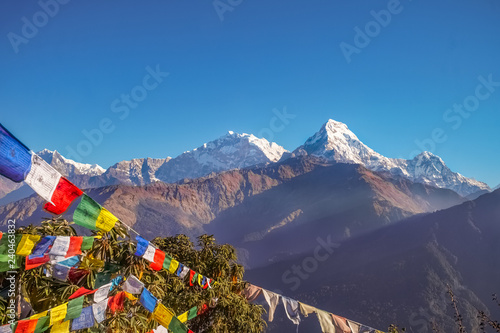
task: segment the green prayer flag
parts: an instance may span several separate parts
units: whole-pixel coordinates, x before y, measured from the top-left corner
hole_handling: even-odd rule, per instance
[[[196,317],[197,316],[198,308],[198,307],[194,306],[196,307],[194,307],[190,309],[189,308],[188,315],[188,320],[190,320]]]
[[[38,318],[38,320],[34,333],[40,333],[46,331],[49,327],[50,320],[50,316],[43,316],[45,317]]]
[[[82,252],[83,251],[89,250],[92,248],[95,238],[92,236],[84,236],[83,239],[81,247]]]
[[[4,233],[3,237],[0,240],[0,272],[4,272],[18,269],[21,265],[23,260],[22,256],[15,255],[18,245],[22,238],[22,234],[17,234],[14,239],[10,236],[13,234]]]
[[[169,269],[171,263],[172,257],[167,254],[165,254],[165,258],[163,264],[163,268],[167,270]]]
[[[168,327],[168,330],[172,331],[174,333],[186,333],[188,332],[188,328],[176,317],[173,317]]]
[[[97,230],[96,223],[97,220],[101,211],[102,206],[85,194],[83,194],[82,198],[73,215],[73,220],[76,224],[92,230]]]
[[[67,311],[66,316],[63,321],[65,321],[77,318],[80,316],[83,308],[84,296],[82,296],[75,299],[69,301],[67,307]]]
[[[117,272],[121,270],[122,268],[122,266],[118,264],[115,264],[110,262],[106,262],[103,269],[104,269],[104,272],[108,273],[108,272],[112,274]]]

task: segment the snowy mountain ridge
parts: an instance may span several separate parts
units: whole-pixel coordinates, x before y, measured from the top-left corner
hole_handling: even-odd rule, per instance
[[[358,139],[356,135],[343,123],[330,119],[323,125],[319,131],[312,136],[301,146],[294,151],[293,155],[312,155],[324,158],[329,161],[356,164],[360,164],[373,171],[388,172],[395,176],[401,176],[412,181],[437,187],[450,189],[465,197],[478,192],[491,190],[487,184],[464,176],[449,169],[441,158],[429,152],[424,152],[409,160],[390,158],[385,157],[371,149]]]

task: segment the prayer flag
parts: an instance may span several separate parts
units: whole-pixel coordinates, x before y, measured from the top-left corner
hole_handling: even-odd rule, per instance
[[[174,333],[187,333],[188,331],[187,327],[177,318],[175,317],[174,316],[169,324],[168,329]]]
[[[83,240],[83,236],[71,236],[70,238],[70,242],[68,248],[68,250],[65,256],[65,257],[69,257],[77,255],[79,255],[82,253],[81,249]]]
[[[145,253],[149,245],[149,242],[145,239],[140,236],[136,236],[137,244],[137,248],[135,254],[137,256],[143,256]]]
[[[81,246],[81,251],[86,251],[91,249],[93,245],[95,238],[92,236],[83,236],[83,238]]]
[[[50,332],[53,333],[69,333],[70,323],[70,321],[66,321],[62,322],[59,322],[53,325]]]
[[[156,252],[156,248],[153,245],[149,244],[143,256],[143,258],[151,262],[155,261],[154,260],[154,257]]]
[[[71,295],[70,295],[68,299],[70,300],[78,297],[95,293],[98,290],[90,290],[83,287],[80,287],[80,288]]]
[[[28,256],[32,251],[36,243],[40,240],[40,236],[38,235],[23,234],[20,242],[17,248],[16,253],[18,255],[24,256]]]
[[[35,329],[35,333],[40,333],[46,331],[49,327],[49,325],[50,317],[46,315],[45,316],[38,318],[38,321]],[[43,313],[47,314],[48,310]]]
[[[162,303],[159,303],[155,310],[153,314],[154,319],[163,326],[168,328],[171,321],[174,316],[174,313],[170,310],[165,307]]]
[[[16,138],[4,127],[0,123],[0,174],[15,182],[21,182],[25,179],[31,168],[31,153],[29,149]]]
[[[69,207],[76,198],[80,197],[83,193],[81,190],[64,177],[61,177],[52,196],[51,202],[47,202],[44,206],[45,210],[56,215],[63,214]]]
[[[157,298],[152,295],[145,287],[142,292],[139,300],[142,305],[150,312],[154,312],[157,302]]]
[[[28,256],[27,256],[25,260],[25,270],[29,270],[40,266],[48,262],[49,262],[50,258],[49,255],[42,256],[40,257],[36,257],[32,258],[32,255]]]
[[[66,254],[69,248],[70,244],[70,236],[57,236],[49,252],[50,255],[55,256],[66,256]]]
[[[123,290],[131,294],[140,294],[144,288],[144,284],[138,279],[133,275],[130,275],[124,283],[122,287]]]
[[[97,303],[102,301],[107,298],[112,284],[111,283],[107,283],[109,284],[104,285],[97,289],[97,290],[94,294],[94,302]]]
[[[99,323],[100,323],[106,319],[106,312],[108,300],[106,299],[103,300],[92,305],[92,309],[94,317],[98,324]]]
[[[80,297],[70,300],[67,304],[67,312],[66,316],[64,320],[69,320],[77,318],[81,315],[82,309],[83,308],[84,296],[80,296]]]
[[[113,296],[108,299],[108,306],[112,314],[116,313],[114,312],[119,312],[124,311],[124,305],[125,293],[122,291]]]
[[[73,215],[73,219],[76,224],[92,230],[97,230],[96,223],[97,219],[99,216],[101,210],[101,206],[90,197],[84,193],[81,200],[76,209]]]
[[[46,201],[51,202],[52,196],[62,175],[49,164],[39,156],[35,154],[32,154],[32,163],[30,171],[26,177],[25,182],[41,197]]]
[[[158,271],[162,269],[164,260],[165,258],[165,252],[161,251],[160,249],[156,249],[153,262],[151,262],[150,267],[151,268],[156,271]]]
[[[72,322],[71,326],[71,330],[79,330],[91,327],[94,325],[94,318],[91,305],[87,307],[83,308],[79,317],[74,319]]]
[[[18,321],[17,326],[15,332],[18,333],[33,333],[35,330],[38,319],[24,319],[26,320],[22,320]]]
[[[51,326],[55,324],[56,323],[61,322],[65,317],[66,316],[68,303],[64,303],[64,304],[58,306],[51,309],[50,312],[50,324]]]
[[[37,243],[32,252],[30,256],[32,258],[36,257],[37,256],[43,256],[49,252],[49,249],[53,244],[56,238],[56,236],[45,236]]]

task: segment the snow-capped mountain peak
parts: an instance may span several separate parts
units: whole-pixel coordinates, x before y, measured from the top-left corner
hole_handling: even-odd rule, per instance
[[[63,156],[56,150],[52,151],[48,149],[43,149],[36,154],[41,157],[59,171],[63,174],[67,175],[76,174],[92,176],[99,176],[103,174],[106,170],[97,164],[88,164],[76,162]]]
[[[451,189],[465,197],[478,192],[491,190],[488,185],[473,179],[467,178],[460,174],[451,171],[440,157],[428,152],[423,152],[411,160],[388,158],[376,152],[367,146],[343,123],[330,119],[321,128],[317,133],[312,136],[301,146],[294,151],[295,155],[307,154],[322,157],[330,161],[346,163],[360,164],[371,170],[389,172],[394,175],[407,178],[413,181],[438,187]]]

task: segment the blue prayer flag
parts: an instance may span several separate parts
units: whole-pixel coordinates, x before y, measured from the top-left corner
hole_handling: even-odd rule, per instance
[[[140,236],[138,236],[136,237],[137,243],[137,249],[135,253],[136,256],[143,256],[146,251],[147,247],[148,249],[149,242],[145,239]]]
[[[53,243],[56,238],[56,236],[44,236],[40,241],[35,247],[29,257],[31,259],[42,257],[46,254],[48,253],[50,247]]]
[[[123,277],[122,276],[118,276],[112,280],[111,283],[110,291],[114,289],[114,288],[118,286],[123,279]]]
[[[92,305],[87,307],[83,308],[81,313],[80,316],[72,321],[71,328],[72,331],[77,330],[79,330],[91,327],[94,325],[94,317],[92,309]]]
[[[75,266],[76,265],[80,262],[80,257],[78,256],[73,256],[59,262],[57,262],[57,264],[65,266],[70,267],[70,268]]]
[[[70,267],[58,264],[54,264],[56,265],[53,265],[53,272],[52,274],[54,278],[62,281],[66,281],[67,280],[70,268]]]
[[[21,182],[25,179],[31,168],[31,158],[32,158],[30,150],[10,133],[7,129],[0,124],[0,174],[15,182]]]
[[[153,312],[154,312],[155,308],[156,308],[157,300],[146,288],[144,288],[141,294],[140,298],[140,302],[148,311]]]

